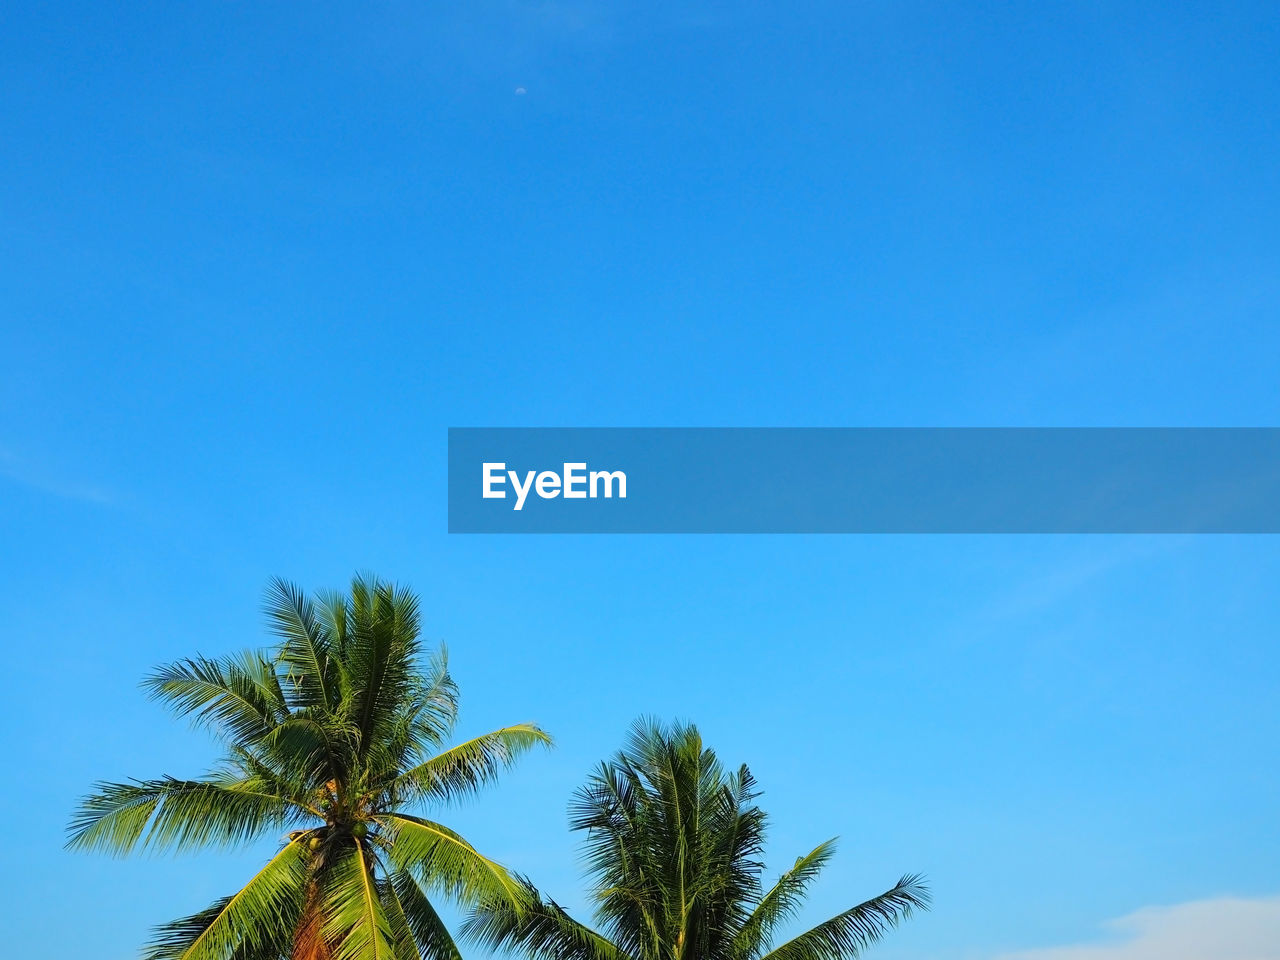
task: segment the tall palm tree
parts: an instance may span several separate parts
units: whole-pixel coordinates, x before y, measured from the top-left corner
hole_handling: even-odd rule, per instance
[[[761,855],[767,817],[753,801],[759,795],[747,767],[727,773],[692,725],[663,726],[641,721],[616,759],[603,764],[576,796],[571,809],[571,828],[586,832],[585,851],[599,924],[598,930],[579,922],[524,880],[522,906],[507,898],[484,900],[463,927],[466,934],[490,948],[519,950],[538,960],[852,960],[915,909],[927,908],[931,897],[919,876],[905,875],[891,889],[775,946],[775,934],[796,914],[808,888],[833,854],[834,841],[825,842],[798,860],[767,890],[763,885]]]
[[[265,611],[279,643],[270,656],[255,651],[224,659],[190,658],[160,669],[144,682],[153,696],[218,733],[226,749],[220,766],[199,780],[161,779],[98,784],[73,817],[68,846],[123,855],[143,849],[179,850],[242,843],[283,831],[282,846],[244,887],[198,913],[157,928],[146,955],[151,960],[459,960],[459,952],[428,895],[442,892],[464,902],[515,896],[520,886],[504,868],[479,853],[457,833],[417,812],[420,807],[475,793],[526,750],[552,741],[531,723],[507,727],[446,749],[455,721],[458,695],[442,650],[421,664],[418,600],[410,591],[369,577],[356,577],[348,593],[331,592],[309,599],[294,585],[278,579],[269,588]]]

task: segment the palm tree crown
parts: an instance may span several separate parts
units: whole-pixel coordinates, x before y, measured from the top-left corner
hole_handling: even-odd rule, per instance
[[[348,593],[329,592],[312,601],[291,584],[277,579],[269,590],[265,611],[279,643],[272,656],[251,652],[223,659],[190,658],[160,669],[145,682],[152,695],[217,732],[227,749],[220,767],[199,780],[160,779],[98,784],[71,821],[69,846],[124,855],[144,848],[177,850],[247,842],[275,831],[288,831],[281,848],[242,889],[196,914],[158,928],[145,956],[153,960],[459,960],[458,950],[427,895],[438,891],[465,902],[502,901],[521,890],[512,876],[450,829],[413,811],[422,806],[474,793],[530,747],[552,742],[536,725],[510,726],[446,749],[457,714],[457,692],[441,650],[421,665],[418,600],[411,592],[370,577],[356,577]]]
[[[518,949],[539,960],[850,960],[916,909],[926,909],[931,898],[920,877],[907,875],[889,890],[775,946],[774,937],[799,908],[807,889],[833,854],[834,841],[825,842],[801,858],[768,889],[763,886],[761,856],[767,817],[754,802],[759,793],[746,766],[728,773],[692,726],[665,727],[642,721],[615,760],[604,763],[577,794],[571,810],[571,826],[586,833],[585,851],[600,930],[578,923],[554,901],[544,898],[526,881],[519,907],[508,898],[484,900],[467,922],[465,933],[491,948]]]

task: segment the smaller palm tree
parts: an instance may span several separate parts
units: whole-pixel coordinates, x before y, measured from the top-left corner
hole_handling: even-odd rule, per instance
[[[834,841],[827,841],[799,859],[767,890],[762,884],[765,813],[753,802],[759,793],[746,766],[727,773],[692,725],[663,726],[638,722],[625,749],[598,770],[577,794],[571,809],[571,827],[586,833],[585,854],[593,886],[599,930],[582,924],[526,881],[519,907],[508,898],[487,898],[467,921],[463,933],[491,948],[520,950],[539,960],[852,960],[916,909],[927,909],[931,896],[918,875],[903,876],[891,889],[775,946],[780,928],[795,915],[808,889],[834,853]]]
[[[441,651],[424,665],[420,656],[418,600],[411,592],[375,579],[357,577],[348,593],[326,593],[314,602],[287,581],[273,582],[266,611],[280,643],[272,655],[253,652],[220,660],[194,658],[162,668],[146,683],[155,697],[217,731],[227,750],[221,767],[203,778],[101,783],[75,814],[68,846],[123,855],[145,848],[177,850],[242,843],[287,830],[281,847],[244,887],[200,912],[159,928],[146,955],[151,960],[460,960],[458,950],[429,897],[440,892],[464,902],[518,896],[522,888],[510,874],[446,826],[421,815],[420,808],[476,792],[524,752],[551,739],[534,724],[516,724],[447,748],[457,714],[457,692]]]

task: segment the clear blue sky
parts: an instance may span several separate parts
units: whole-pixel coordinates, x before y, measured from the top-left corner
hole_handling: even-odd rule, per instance
[[[533,718],[559,736],[559,750],[527,761],[502,789],[454,815],[471,838],[573,905],[582,902],[565,806],[571,791],[640,713],[695,719],[726,759],[750,763],[766,790],[775,867],[837,833],[843,850],[805,919],[815,920],[918,869],[932,876],[938,907],[874,953],[886,960],[977,960],[1096,938],[1104,921],[1149,906],[1280,894],[1276,694],[1280,686],[1280,540],[1262,537],[591,537],[464,538],[445,534],[445,428],[458,425],[1276,425],[1280,420],[1280,39],[1272,4],[479,2],[460,4],[9,4],[0,27],[0,591],[6,614],[4,761],[6,949],[13,955],[131,957],[148,928],[231,890],[264,852],[123,863],[61,852],[66,815],[94,779],[200,772],[211,746],[146,702],[135,683],[158,661],[264,643],[258,608],[266,578],[281,573],[309,587],[340,586],[357,567],[413,583],[424,596],[430,638],[447,641],[464,697],[463,734]]]

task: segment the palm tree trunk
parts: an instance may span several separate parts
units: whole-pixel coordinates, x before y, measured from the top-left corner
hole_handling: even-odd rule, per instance
[[[332,953],[323,935],[324,916],[317,887],[314,883],[308,891],[306,904],[294,936],[294,942],[290,960],[331,960]]]

